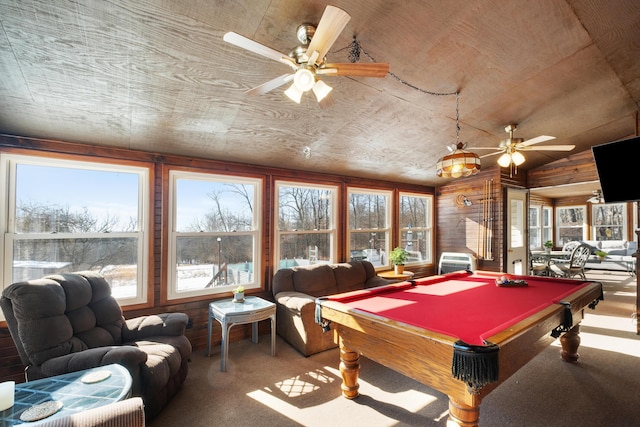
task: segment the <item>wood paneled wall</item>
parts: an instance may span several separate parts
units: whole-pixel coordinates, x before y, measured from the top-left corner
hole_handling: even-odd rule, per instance
[[[566,158],[552,162],[548,164],[529,171],[526,174],[528,188],[550,187],[560,185],[597,181],[598,177],[597,172],[591,149],[568,155]]]
[[[501,271],[503,262],[502,245],[504,223],[503,218],[503,190],[501,172],[499,166],[493,166],[482,170],[476,175],[454,181],[437,189],[437,224],[436,237],[438,258],[442,252],[460,252],[472,254],[476,259],[478,269],[493,271]],[[483,255],[484,239],[485,234],[482,229],[486,226],[491,228],[492,242],[491,246],[492,258],[487,260]],[[471,206],[461,206],[457,201],[458,196],[465,196],[472,202]],[[490,214],[485,204],[487,198],[491,200],[491,210]],[[485,190],[490,183],[491,190],[490,194],[486,194]]]
[[[432,187],[386,181],[272,168],[213,160],[201,159],[87,145],[75,143],[0,135],[0,152],[10,152],[26,154],[50,153],[62,156],[82,156],[127,161],[131,160],[153,164],[154,173],[153,192],[153,208],[154,212],[151,287],[153,294],[151,307],[124,308],[126,318],[163,312],[186,312],[193,323],[186,334],[196,351],[204,351],[206,346],[208,305],[211,299],[195,299],[177,303],[162,304],[161,296],[163,291],[166,254],[167,246],[163,238],[163,229],[166,225],[166,206],[162,204],[166,198],[167,184],[166,165],[218,173],[247,174],[251,176],[262,175],[265,181],[264,213],[262,259],[264,289],[255,294],[272,300],[271,292],[273,240],[270,222],[273,216],[272,184],[279,179],[311,183],[337,185],[340,191],[339,200],[346,201],[346,191],[348,186],[392,190],[396,202],[400,191],[434,194],[436,190]],[[23,367],[5,323],[0,321],[0,381],[11,379],[23,381]],[[341,260],[347,260],[345,235],[347,208],[340,209],[337,221],[339,230],[338,255]],[[232,328],[230,340],[234,341],[250,337],[250,326],[243,325]],[[211,345],[220,346],[221,328],[215,321]],[[434,265],[428,265],[415,270],[418,276],[434,275]],[[260,322],[260,333],[269,331],[268,322]],[[394,236],[393,244],[397,244],[398,236]],[[222,295],[218,297],[228,297],[231,295]]]

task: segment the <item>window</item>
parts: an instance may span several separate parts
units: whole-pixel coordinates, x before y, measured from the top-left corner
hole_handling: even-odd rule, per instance
[[[543,243],[549,240],[553,240],[552,233],[552,207],[534,206],[529,207],[529,245],[531,250],[541,250],[543,246]]]
[[[433,214],[432,216],[433,197],[423,195],[407,193],[400,193],[400,245],[406,249],[409,253],[409,264],[414,263],[433,263],[432,244]]]
[[[391,191],[378,191],[359,189],[349,189],[348,193],[349,205],[348,217],[349,225],[349,260],[367,260],[377,267],[388,266],[388,261],[384,255],[389,252],[390,232],[389,219],[390,221]]]
[[[534,250],[542,248],[542,244],[541,237],[542,233],[541,220],[541,206],[533,206],[529,208],[529,245],[530,249]]]
[[[259,263],[262,180],[231,176],[179,171],[169,171],[170,182],[169,195],[172,208],[169,213],[170,233],[168,299],[173,299],[229,292],[240,284],[247,289],[258,288],[262,285],[255,273],[261,271]]]
[[[146,302],[147,297],[149,198],[149,167],[128,166],[84,161],[13,155],[0,155],[0,174],[9,177],[3,189],[1,222],[4,229],[3,240],[3,280],[5,284],[37,278],[50,274],[87,270],[95,271],[103,275],[111,285],[113,294],[123,305]]]
[[[626,240],[626,203],[619,203],[617,204],[594,204],[592,207],[592,216],[593,240],[603,241],[604,240]]]
[[[543,243],[550,240],[553,240],[552,207],[542,207],[542,241]]]
[[[276,182],[276,216],[278,223],[276,230],[276,263],[275,270],[300,265],[335,262],[336,258],[335,252],[336,228],[335,224],[337,187],[333,186],[306,185],[287,182]]]
[[[565,244],[571,241],[580,241],[585,240],[585,206],[575,206],[573,207],[562,207],[556,208],[556,215],[557,237],[555,245],[561,247]]]

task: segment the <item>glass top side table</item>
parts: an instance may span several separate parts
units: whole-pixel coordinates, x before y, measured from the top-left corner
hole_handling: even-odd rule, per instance
[[[49,401],[58,401],[63,403],[62,409],[43,419],[42,421],[61,417],[116,402],[130,397],[132,379],[127,369],[117,364],[111,364],[86,370],[15,384],[14,406],[0,412],[0,426],[32,425],[36,423],[25,422],[20,419],[22,413],[34,406]],[[95,381],[90,378],[89,373],[97,376]],[[99,375],[107,372],[107,375]]]
[[[230,299],[216,301],[209,303],[208,328],[208,342],[207,346],[208,350],[207,356],[211,355],[211,345],[212,323],[214,319],[220,323],[222,328],[221,353],[221,362],[220,371],[226,371],[226,361],[228,357],[228,345],[229,331],[234,325],[252,323],[252,342],[258,343],[258,322],[262,320],[270,319],[271,323],[271,355],[275,357],[276,351],[276,336],[275,332],[276,324],[276,308],[275,303],[270,302],[258,297],[252,296],[246,296],[244,302],[234,302]]]

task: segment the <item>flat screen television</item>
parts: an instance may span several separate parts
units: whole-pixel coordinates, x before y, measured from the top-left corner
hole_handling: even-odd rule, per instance
[[[634,137],[626,139],[594,146],[592,148],[592,152],[595,162],[604,200],[608,203],[637,201],[640,200],[640,137]]]

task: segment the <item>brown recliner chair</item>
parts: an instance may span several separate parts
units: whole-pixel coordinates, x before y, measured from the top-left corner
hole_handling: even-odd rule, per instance
[[[109,283],[101,275],[91,272],[74,273],[48,276],[41,279],[15,283],[4,289],[0,303],[10,332],[22,361],[26,365],[25,374],[27,380],[48,377],[114,363],[122,364],[132,375],[132,395],[143,397],[147,421],[157,415],[171,397],[175,395],[187,376],[188,364],[192,349],[191,344],[184,334],[188,318],[185,313],[164,313],[125,320],[120,306],[112,295]]]

